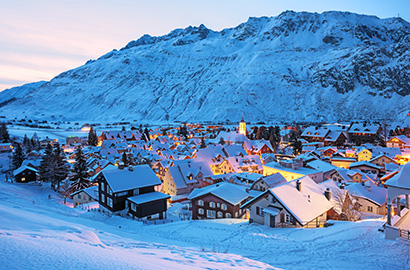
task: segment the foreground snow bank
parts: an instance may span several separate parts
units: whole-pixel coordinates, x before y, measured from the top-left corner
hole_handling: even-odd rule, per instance
[[[316,229],[270,228],[235,219],[219,220],[174,222],[162,225],[144,225],[139,222],[115,216],[110,217],[97,212],[75,209],[62,205],[60,198],[53,194],[52,199],[48,199],[51,190],[46,186],[26,186],[0,182],[0,250],[1,267],[13,269],[52,269],[81,268],[100,269],[105,268],[132,269],[200,269],[204,268],[217,269],[272,269],[271,265],[279,268],[290,269],[409,269],[408,259],[410,254],[408,250],[409,242],[384,240],[384,234],[378,231],[384,221],[368,220],[356,223],[344,222],[335,222],[334,226]]]

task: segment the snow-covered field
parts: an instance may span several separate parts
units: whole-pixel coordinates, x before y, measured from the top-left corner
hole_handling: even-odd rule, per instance
[[[384,221],[365,221],[357,223],[337,222],[332,227],[316,229],[267,228],[241,220],[185,221],[170,223],[162,225],[145,225],[134,220],[71,208],[62,204],[61,198],[46,186],[23,185],[6,183],[2,178],[0,184],[0,264],[2,269],[239,269],[319,269],[409,269],[410,246],[408,242],[384,240],[384,234],[378,231]],[[51,199],[47,198],[52,193]]]

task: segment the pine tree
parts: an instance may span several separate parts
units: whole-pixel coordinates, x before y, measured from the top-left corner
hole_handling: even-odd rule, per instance
[[[97,146],[98,144],[98,138],[96,134],[96,132],[93,128],[92,125],[89,131],[88,138],[88,144],[91,146]]]
[[[17,144],[17,145],[12,156],[12,160],[11,169],[14,170],[18,169],[21,165],[23,162],[25,158],[25,156],[21,146],[19,145],[21,144]]]
[[[73,175],[71,179],[73,181],[80,181],[87,180],[88,178],[87,167],[86,162],[86,158],[82,150],[81,146],[78,146],[76,150],[76,154],[75,163],[73,169]]]
[[[40,148],[40,144],[39,139],[36,133],[34,133],[30,141],[31,141],[31,144],[33,149],[38,151]]]
[[[54,152],[55,165],[54,176],[54,182],[53,180],[54,186],[54,190],[59,190],[61,182],[66,179],[68,175],[68,171],[66,166],[66,162],[64,158],[63,153],[59,144],[57,144],[57,146]]]
[[[45,182],[50,182],[52,177],[53,172],[52,167],[52,163],[53,159],[52,154],[53,156],[53,150],[51,144],[48,144],[45,150],[45,152],[40,163],[39,172],[39,177],[40,181]]]
[[[124,152],[122,156],[122,161],[124,164],[124,166],[128,166],[129,162],[127,156],[128,155]]]
[[[203,137],[202,136],[201,141],[200,148],[206,148],[207,146]]]
[[[225,141],[224,141],[223,137],[221,137],[219,143],[219,144],[224,145],[225,145]]]
[[[7,129],[6,123],[2,122],[0,125],[0,142],[2,143],[6,143],[10,141],[10,137]]]

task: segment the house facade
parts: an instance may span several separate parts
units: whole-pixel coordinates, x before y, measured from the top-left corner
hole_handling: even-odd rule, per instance
[[[220,183],[195,190],[187,197],[191,201],[192,219],[211,219],[234,218],[242,218],[245,214],[247,210],[239,208],[248,200],[249,196],[245,187],[229,183]]]

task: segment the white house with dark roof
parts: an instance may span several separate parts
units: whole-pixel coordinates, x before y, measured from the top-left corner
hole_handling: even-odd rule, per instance
[[[327,213],[333,206],[325,196],[321,188],[309,177],[306,176],[299,179],[284,183],[274,187],[264,192],[243,205],[241,209],[250,208],[250,222],[254,222],[271,227],[301,227],[310,228],[323,226],[327,219]]]

